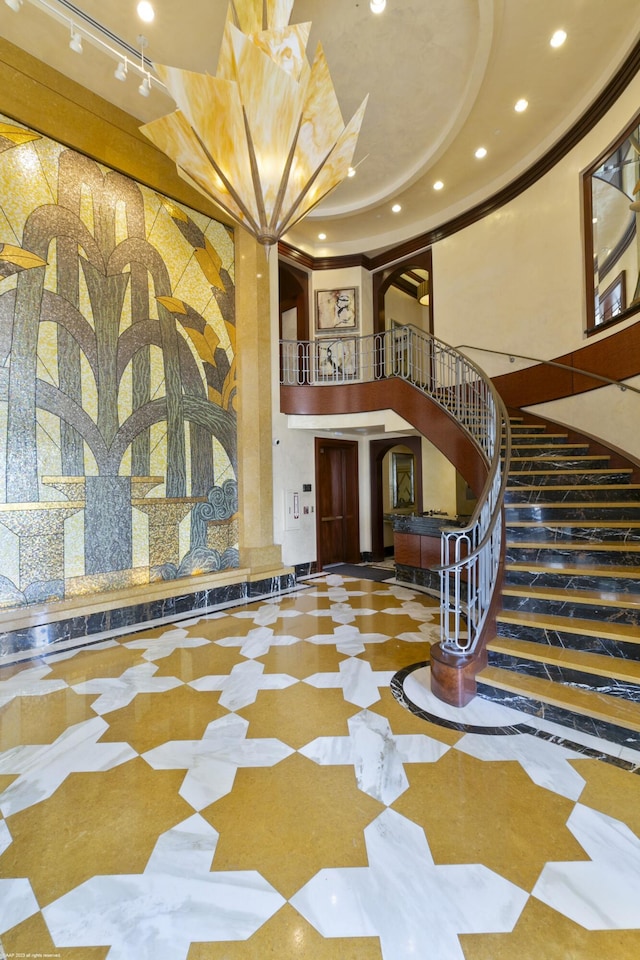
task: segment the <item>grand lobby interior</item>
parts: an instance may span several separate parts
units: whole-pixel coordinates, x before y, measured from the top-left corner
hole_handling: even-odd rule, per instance
[[[228,3],[154,1],[154,19],[143,21],[133,0],[111,9],[97,0],[5,0],[0,3],[0,645],[0,960],[18,957],[95,960],[635,960],[640,954],[640,407],[640,253],[634,200],[640,181],[640,9],[632,0],[372,0],[238,0],[234,16],[312,22],[310,47],[321,41],[346,122],[369,94],[349,175],[306,216],[267,242],[236,223],[140,129],[173,112],[181,85],[160,65],[214,74]],[[405,323],[469,356],[506,400],[513,435],[502,560],[502,607],[491,606],[488,673],[478,676],[479,694],[453,706],[434,693],[435,657],[446,633],[433,559],[414,569],[401,536],[391,549],[381,513],[402,505],[400,465],[412,464],[403,520],[457,516],[485,483],[430,418],[382,402],[339,408],[334,374],[303,388],[324,398],[317,408],[282,373],[285,340],[299,341],[320,367],[346,339],[322,329],[322,295],[344,292],[347,338],[363,343]],[[343,549],[330,556],[322,525],[322,445],[354,455],[355,520]],[[518,622],[529,651],[537,628],[559,652],[552,667],[521,666],[521,689],[504,682]],[[522,502],[551,465],[564,472],[555,496]],[[617,249],[595,214],[617,212],[621,193],[625,234]],[[557,445],[556,454],[521,452],[526,428]],[[598,682],[577,657],[617,661]],[[530,604],[539,589],[552,612],[538,629]],[[611,201],[603,169],[624,166]],[[564,691],[544,702],[535,691],[554,680]],[[365,380],[363,352],[345,380]],[[610,501],[595,521],[596,491]]]

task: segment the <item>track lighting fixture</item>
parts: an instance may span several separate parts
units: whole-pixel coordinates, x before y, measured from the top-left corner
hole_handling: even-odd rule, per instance
[[[70,49],[78,54],[82,54],[83,51],[82,38],[79,32],[77,32],[71,25],[71,31],[69,45]]]
[[[149,97],[151,90],[151,77],[148,72],[138,87],[139,94],[144,97]]]

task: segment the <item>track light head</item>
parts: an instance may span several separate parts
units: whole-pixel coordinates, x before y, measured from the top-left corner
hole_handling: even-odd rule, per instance
[[[124,60],[119,62],[114,73],[114,77],[118,80],[124,82],[127,77],[127,64],[126,60]]]
[[[147,74],[139,86],[138,89],[139,94],[144,97],[149,97],[151,90],[151,78],[149,74]]]
[[[69,44],[70,49],[78,54],[82,54],[83,51],[82,38],[80,34],[72,28],[71,33]]]

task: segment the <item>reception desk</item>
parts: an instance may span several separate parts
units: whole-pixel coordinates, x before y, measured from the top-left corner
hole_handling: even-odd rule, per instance
[[[440,590],[440,577],[438,572],[431,569],[441,563],[441,532],[443,528],[466,526],[469,517],[454,517],[435,514],[417,516],[413,515],[393,514],[384,518],[392,520],[394,535],[394,553],[396,568],[396,579],[407,583],[421,586],[437,594]]]

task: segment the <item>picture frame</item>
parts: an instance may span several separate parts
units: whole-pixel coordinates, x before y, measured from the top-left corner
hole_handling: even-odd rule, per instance
[[[329,339],[319,339],[315,341],[315,358],[316,380],[322,382],[340,382],[357,379],[358,373],[358,363],[357,340],[353,338],[342,337]]]
[[[414,455],[409,453],[392,453],[392,486],[393,508],[405,509],[415,506],[414,469]]]
[[[357,288],[352,287],[329,290],[322,290],[316,291],[316,332],[320,334],[325,333],[335,333],[340,330],[357,330],[359,325]]]

